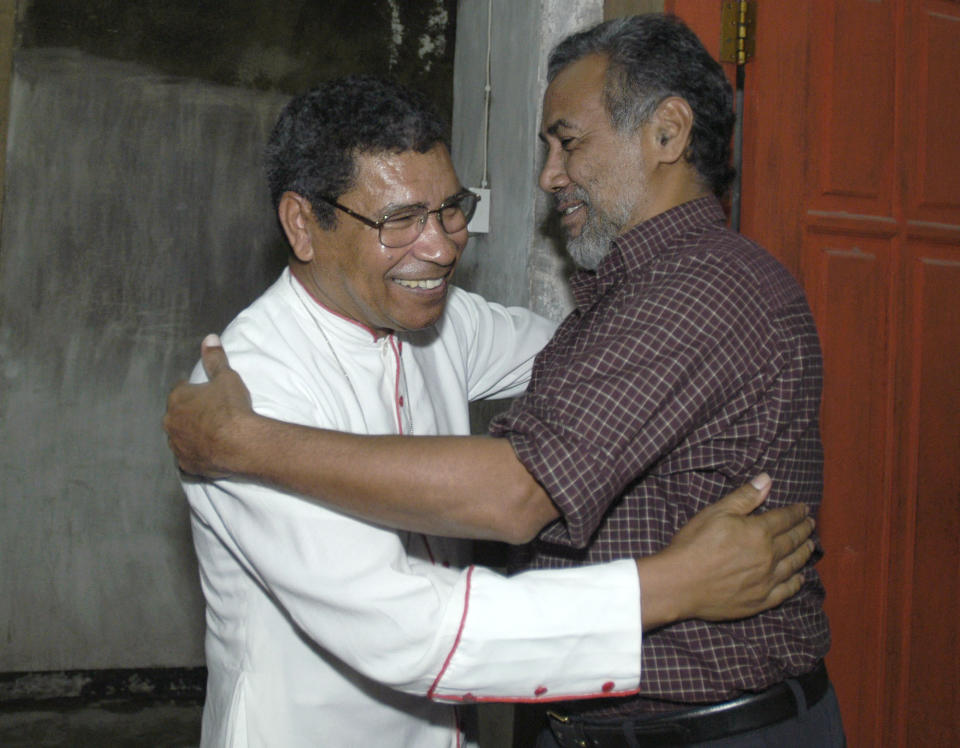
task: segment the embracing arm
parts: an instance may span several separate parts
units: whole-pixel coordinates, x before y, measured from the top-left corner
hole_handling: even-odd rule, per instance
[[[379,523],[434,534],[491,538],[519,543],[558,515],[548,497],[516,458],[507,440],[482,437],[365,437],[298,426],[254,415],[247,390],[213,338],[204,344],[203,357],[211,383],[202,385],[181,384],[171,393],[164,425],[182,470],[212,477],[240,475],[308,496],[353,515]],[[814,548],[808,539],[814,525],[801,504],[753,515],[769,493],[770,479],[763,475],[697,514],[677,533],[666,550],[636,562],[644,598],[642,610],[644,629],[692,617],[714,620],[743,617],[778,604],[800,589],[802,577],[798,574]]]
[[[204,384],[181,384],[170,394],[164,425],[182,471],[213,477],[234,475],[307,496],[352,515],[394,527],[433,534],[521,543],[532,539],[543,526],[559,515],[549,497],[516,457],[508,440],[485,437],[415,437],[357,435],[296,425],[254,414],[248,391],[215,338],[205,339],[201,356],[210,381]]]

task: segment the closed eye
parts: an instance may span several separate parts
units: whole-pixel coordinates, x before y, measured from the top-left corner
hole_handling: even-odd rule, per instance
[[[425,207],[417,210],[405,211],[388,216],[383,221],[384,226],[392,228],[400,228],[408,226],[420,220],[426,212]]]

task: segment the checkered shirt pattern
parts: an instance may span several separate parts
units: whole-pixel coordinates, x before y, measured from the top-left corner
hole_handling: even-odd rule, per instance
[[[709,196],[677,207],[638,225],[617,239],[595,273],[580,273],[572,280],[576,307],[537,359],[527,394],[491,424],[492,434],[509,437],[520,460],[549,493],[562,516],[519,554],[514,568],[573,566],[648,555],[665,547],[675,532],[694,514],[763,470],[775,480],[768,508],[799,501],[818,509],[822,485],[822,451],[818,426],[822,365],[817,333],[802,290],[789,272],[764,250],[726,227],[720,202]],[[730,699],[746,690],[758,690],[811,669],[829,648],[829,628],[822,606],[824,590],[811,564],[801,593],[776,609],[738,622],[685,621],[644,635],[640,696],[614,702],[586,702],[573,710],[594,716],[632,715]]]

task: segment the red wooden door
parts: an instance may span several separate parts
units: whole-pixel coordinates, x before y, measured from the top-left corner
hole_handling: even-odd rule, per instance
[[[850,746],[960,746],[960,473],[960,3],[955,0],[757,0],[757,55],[746,67],[741,230],[775,253],[803,282],[816,317],[824,349],[825,379],[822,425],[826,453],[824,506],[819,525],[827,555],[820,568],[827,587],[834,646],[827,661],[839,695]],[[666,9],[685,17],[713,52],[719,51],[720,0],[667,0]]]

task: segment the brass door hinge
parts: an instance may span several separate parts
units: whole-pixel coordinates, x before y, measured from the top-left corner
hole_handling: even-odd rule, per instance
[[[722,0],[722,18],[720,62],[730,62],[742,65],[754,57],[756,49],[756,21],[757,17],[756,0]]]

